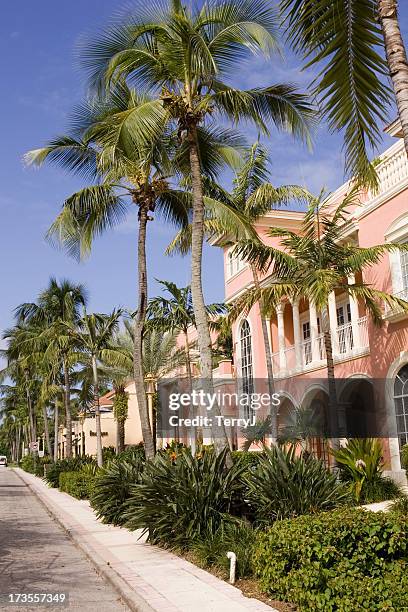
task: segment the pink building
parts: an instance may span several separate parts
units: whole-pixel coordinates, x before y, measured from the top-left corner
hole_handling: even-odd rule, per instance
[[[383,436],[384,454],[389,472],[395,479],[403,481],[405,476],[400,463],[400,448],[408,441],[408,315],[384,307],[382,327],[375,327],[358,302],[344,294],[331,295],[329,307],[335,356],[335,374],[339,381],[338,400],[348,427],[355,414],[359,410],[359,427],[364,429],[366,416],[374,417]],[[296,406],[325,408],[328,398],[324,383],[327,373],[324,345],[320,329],[320,316],[313,303],[291,303],[283,301],[268,322],[268,332],[273,355],[273,366],[276,389],[284,398],[279,409],[278,424],[284,422],[286,414]],[[386,131],[399,140],[382,155],[377,169],[380,183],[378,194],[367,193],[362,199],[361,204],[352,211],[352,221],[348,238],[363,247],[389,241],[408,242],[408,163],[398,123],[394,122]],[[234,347],[234,360],[237,378],[247,384],[267,377],[264,346],[258,306],[236,322],[233,329]],[[396,253],[386,257],[366,274],[364,281],[408,300],[408,253]],[[252,275],[248,265],[232,256],[232,248],[224,248],[224,254],[226,303],[231,303],[246,289],[253,285]],[[296,232],[300,225],[303,212],[279,210],[267,214],[258,225],[259,234],[263,236],[269,227],[278,226],[288,228]],[[347,183],[330,196],[333,204],[337,203],[347,189]],[[261,281],[268,284],[268,273]],[[272,238],[265,238],[265,242],[272,244]]]

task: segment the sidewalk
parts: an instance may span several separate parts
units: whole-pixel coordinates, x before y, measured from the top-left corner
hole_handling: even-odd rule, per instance
[[[201,569],[169,552],[150,545],[138,539],[138,534],[119,527],[104,524],[97,520],[88,502],[77,500],[65,493],[49,487],[39,478],[15,467],[15,471],[31,489],[78,546],[94,564],[102,575],[114,586],[131,609],[143,612],[196,612],[273,612],[272,608],[257,600],[244,597],[239,590]]]

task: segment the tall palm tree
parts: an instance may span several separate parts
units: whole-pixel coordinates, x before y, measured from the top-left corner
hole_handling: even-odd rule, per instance
[[[314,91],[331,128],[345,130],[346,171],[372,185],[376,185],[376,173],[369,161],[367,147],[375,147],[381,140],[381,126],[386,119],[386,110],[392,97],[385,79],[390,75],[404,135],[405,148],[408,155],[408,62],[398,20],[398,0],[279,0],[289,40],[295,50],[301,53],[307,60],[306,67],[318,66],[321,70],[314,82]],[[379,52],[385,47],[386,62]]]
[[[146,454],[150,457],[155,453],[149,425],[142,369],[142,340],[147,298],[146,234],[148,221],[154,218],[150,215],[154,210],[166,220],[180,226],[188,221],[189,196],[186,192],[174,189],[166,179],[166,173],[171,171],[168,155],[171,148],[164,123],[156,124],[156,136],[148,141],[134,126],[150,107],[151,101],[147,96],[139,94],[124,83],[119,83],[105,98],[96,98],[78,107],[73,117],[68,135],[57,138],[44,148],[30,152],[26,157],[28,163],[40,165],[45,161],[56,163],[69,171],[78,173],[97,180],[94,184],[75,193],[66,200],[60,213],[48,232],[49,238],[62,244],[71,254],[81,257],[88,255],[95,237],[122,221],[135,205],[138,212],[138,302],[134,351],[134,377]]]
[[[60,364],[63,378],[64,394],[65,425],[68,433],[66,443],[66,457],[72,457],[72,443],[71,388],[71,351],[72,347],[67,336],[64,332],[65,328],[59,324],[77,325],[80,319],[81,308],[86,307],[87,299],[87,291],[83,285],[73,283],[65,279],[59,281],[52,277],[46,289],[39,294],[36,302],[20,304],[15,311],[17,320],[28,326],[38,327],[26,340],[29,351],[37,340],[47,352],[50,360],[54,360]],[[37,351],[41,350],[41,346],[37,346]]]
[[[113,341],[115,352],[111,352],[105,355],[103,363],[103,373],[112,380],[115,393],[114,402],[118,407],[116,418],[118,426],[118,452],[124,449],[125,441],[125,424],[127,416],[127,395],[125,388],[132,377],[134,356],[132,349],[134,342],[134,321],[124,320],[124,328],[115,337]],[[143,369],[144,377],[150,376],[156,383],[168,373],[176,368],[181,362],[180,352],[177,348],[177,332],[173,330],[166,330],[159,324],[156,328],[150,320],[144,332],[143,345]],[[154,423],[151,423],[152,433],[154,433]]]
[[[134,18],[128,18],[122,26],[115,21],[115,25],[87,44],[82,50],[83,62],[90,75],[91,84],[97,88],[105,87],[118,79],[129,77],[143,88],[160,94],[132,127],[149,139],[155,138],[163,122],[173,125],[178,132],[181,151],[188,153],[188,163],[184,168],[191,178],[193,203],[191,273],[191,287],[200,354],[202,381],[208,392],[213,393],[211,341],[202,287],[202,253],[204,234],[204,204],[202,176],[206,165],[214,166],[218,153],[208,145],[203,153],[206,136],[205,127],[215,133],[223,129],[216,122],[216,116],[236,122],[249,119],[267,134],[271,124],[304,140],[309,138],[308,127],[313,114],[307,97],[298,92],[294,86],[280,83],[261,88],[239,90],[222,80],[237,71],[240,63],[247,54],[259,53],[267,57],[278,47],[275,35],[277,22],[275,10],[267,0],[242,1],[213,0],[198,8],[184,6],[181,0],[169,0],[148,9],[140,9]],[[229,444],[223,427],[215,442],[220,449]]]
[[[191,292],[191,286],[179,287],[174,283],[169,281],[158,280],[157,282],[163,287],[168,297],[164,296],[160,296],[150,299],[148,305],[148,325],[155,330],[171,331],[173,333],[182,333],[184,336],[184,342],[185,364],[190,392],[192,388],[192,377],[190,351],[190,345],[188,335],[189,329],[195,328],[195,317]],[[221,314],[225,312],[225,307],[221,304],[212,304],[205,307],[208,315],[212,316]]]
[[[257,141],[246,151],[237,167],[233,190],[230,194],[216,184],[207,181],[205,185],[207,196],[205,200],[207,210],[204,222],[206,233],[209,239],[216,239],[225,247],[255,236],[254,224],[264,215],[273,209],[288,204],[292,199],[305,200],[309,196],[308,192],[304,189],[295,185],[291,185],[276,187],[270,182],[270,174],[268,166],[268,151]],[[269,394],[272,398],[274,391],[274,384],[272,358],[267,320],[261,303],[260,307],[261,325],[266,362]],[[191,232],[189,226],[179,231],[167,250],[170,254],[174,252],[185,254],[191,245]],[[250,264],[254,288],[258,291],[261,287],[258,270],[255,264]],[[271,421],[274,439],[277,435],[276,424],[276,416],[272,415]],[[231,323],[231,316],[227,316],[229,323]]]
[[[9,329],[4,332],[3,337],[7,342],[7,348],[1,351],[1,354],[7,362],[6,366],[0,373],[0,380],[5,381],[8,377],[14,383],[15,389],[24,394],[26,405],[26,412],[28,419],[28,443],[35,443],[37,440],[37,423],[36,402],[38,390],[38,376],[36,356],[31,347],[27,344],[27,340],[32,337],[33,332],[32,327],[24,323],[20,323]]]
[[[103,462],[102,451],[102,441],[99,396],[99,385],[98,362],[113,356],[120,357],[120,354],[114,346],[112,341],[118,329],[122,310],[118,309],[108,315],[95,313],[89,314],[85,312],[76,325],[66,322],[62,325],[65,329],[68,336],[72,338],[73,342],[76,347],[88,360],[92,369],[93,379],[95,421],[97,448],[97,460],[98,466],[102,466]]]
[[[311,197],[307,211],[304,216],[299,232],[295,232],[279,227],[273,227],[268,232],[269,236],[280,239],[279,247],[267,246],[259,240],[243,242],[236,247],[237,254],[263,270],[269,272],[272,283],[264,288],[248,290],[234,305],[233,310],[240,312],[245,308],[249,308],[259,300],[263,300],[264,308],[272,309],[283,297],[296,298],[304,298],[313,302],[322,315],[322,327],[326,351],[328,380],[330,427],[332,432],[337,431],[337,395],[336,390],[332,339],[330,331],[329,297],[336,289],[362,302],[376,325],[382,324],[382,312],[379,302],[385,302],[393,307],[398,306],[408,311],[408,303],[385,292],[376,289],[364,281],[349,283],[351,275],[361,276],[364,271],[380,261],[385,253],[397,250],[407,250],[407,244],[387,243],[364,248],[344,241],[347,230],[352,222],[347,213],[349,207],[356,204],[359,193],[358,188],[353,188],[333,212],[329,207],[323,193],[318,197]]]

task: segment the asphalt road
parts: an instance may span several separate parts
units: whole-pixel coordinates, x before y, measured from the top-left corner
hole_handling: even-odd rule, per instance
[[[116,592],[96,572],[90,563],[74,545],[18,476],[10,469],[0,466],[0,610],[23,611],[79,610],[85,612],[124,612],[129,609],[120,601]],[[55,593],[68,593],[68,604],[51,605],[31,604],[10,605],[8,596],[11,593]]]

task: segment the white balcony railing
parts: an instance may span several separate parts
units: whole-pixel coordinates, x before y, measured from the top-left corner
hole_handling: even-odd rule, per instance
[[[401,307],[397,305],[391,306],[385,302],[384,313],[384,318],[388,320],[393,321],[401,320],[407,317],[408,313]],[[394,296],[403,300],[408,301],[408,288],[394,294]]]
[[[323,333],[319,334],[314,340],[310,339],[301,342],[299,346],[293,345],[285,348],[284,351],[273,353],[272,357],[274,373],[278,377],[286,377],[326,366],[326,353]],[[362,355],[367,353],[369,349],[369,343],[367,317],[361,317],[354,323],[349,323],[337,327],[335,336],[332,335],[333,356],[335,362],[345,361]]]
[[[400,184],[403,185],[407,182],[408,176],[408,162],[403,140],[401,139],[386,151],[381,158],[381,160],[376,169],[379,181],[379,187],[377,193],[369,193],[369,200],[373,199],[395,188]]]

